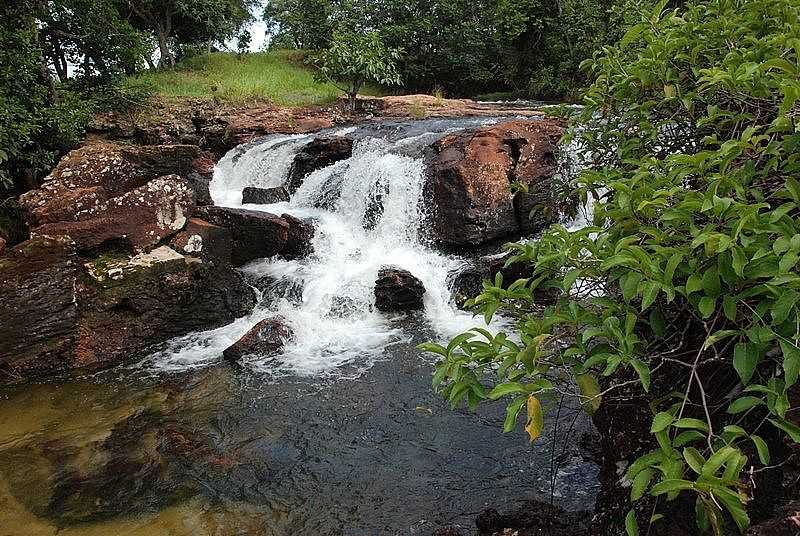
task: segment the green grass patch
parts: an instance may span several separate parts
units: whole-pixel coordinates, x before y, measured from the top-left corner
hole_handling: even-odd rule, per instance
[[[227,53],[215,53],[193,57],[181,62],[174,70],[148,71],[133,78],[128,82],[133,85],[142,84],[151,88],[156,94],[167,97],[189,97],[212,98],[227,102],[267,101],[278,105],[291,106],[320,105],[333,102],[342,93],[332,84],[315,81],[313,69],[304,63],[305,54],[297,51],[274,51],[240,56]],[[364,89],[363,94],[375,95],[381,93],[380,89],[372,87]]]

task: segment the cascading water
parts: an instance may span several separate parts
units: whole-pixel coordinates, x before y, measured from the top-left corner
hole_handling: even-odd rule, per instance
[[[251,186],[266,188],[283,185],[295,155],[316,136],[349,135],[355,140],[352,157],[310,174],[288,202],[271,205],[246,205],[248,209],[313,219],[316,229],[311,256],[300,260],[262,259],[242,268],[253,280],[268,281],[269,294],[251,315],[221,329],[178,339],[154,358],[157,366],[169,369],[204,365],[219,358],[221,352],[259,321],[272,315],[283,315],[296,335],[280,356],[245,361],[245,366],[274,375],[289,374],[318,377],[334,374],[338,376],[358,375],[380,357],[387,345],[410,339],[401,319],[374,310],[374,284],[380,267],[393,264],[417,276],[426,287],[424,317],[433,333],[445,339],[472,327],[478,322],[470,314],[455,308],[448,285],[449,276],[466,263],[464,259],[444,254],[427,246],[420,232],[425,223],[423,191],[425,181],[424,148],[450,132],[494,122],[486,119],[421,121],[413,123],[385,123],[375,126],[334,130],[313,135],[273,136],[233,150],[218,164],[210,189],[216,205],[241,208],[243,187]]]

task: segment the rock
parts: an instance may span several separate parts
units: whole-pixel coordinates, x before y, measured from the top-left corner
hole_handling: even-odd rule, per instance
[[[28,239],[30,234],[25,218],[25,212],[16,199],[10,198],[0,202],[0,239],[3,239],[8,246],[14,246]]]
[[[444,527],[439,527],[433,531],[432,536],[463,536],[463,534],[457,527],[451,526]]]
[[[514,235],[531,234],[540,230],[559,216],[556,208],[561,204],[554,197],[551,181],[555,168],[554,150],[563,132],[562,123],[556,120],[542,119],[509,122],[462,132],[445,137],[433,145],[436,155],[429,165],[431,180],[428,190],[432,202],[433,222],[433,237],[444,246],[458,247],[475,245]],[[513,196],[509,186],[515,180],[527,186],[530,193]],[[532,208],[541,205],[546,206],[532,221],[529,216]]]
[[[284,219],[275,215],[263,212],[210,206],[198,208],[195,212],[195,216],[215,225],[227,228],[231,231],[233,239],[232,259],[234,266],[241,266],[252,260],[273,256],[281,253],[285,250],[289,238],[290,224]]]
[[[288,214],[284,214],[280,217],[289,224],[289,229],[287,242],[282,254],[288,258],[296,258],[306,256],[312,252],[312,242],[315,232],[315,227],[311,221],[297,218]]]
[[[210,178],[204,176],[199,173],[194,172],[188,174],[185,179],[194,193],[195,197],[195,202],[197,206],[206,206],[214,204],[210,192]]]
[[[16,247],[0,260],[0,383],[41,372],[51,372],[65,370],[69,368],[77,350],[79,311],[76,291],[80,276],[79,264],[73,242],[66,238],[41,238],[28,241]]]
[[[190,218],[183,232],[176,235],[170,243],[173,248],[185,255],[199,258],[206,262],[222,266],[230,266],[232,261],[232,247],[233,241],[231,231],[225,227],[217,226],[197,218]]]
[[[395,267],[384,267],[379,271],[375,286],[376,307],[382,311],[400,311],[417,310],[424,308],[423,298],[426,291],[421,281],[409,272]]]
[[[301,185],[304,179],[314,171],[328,166],[334,163],[352,157],[353,140],[345,137],[333,137],[331,138],[316,138],[299,152],[296,156],[289,172],[287,182],[287,190],[291,193],[295,192]]]
[[[280,352],[284,346],[293,336],[293,332],[282,317],[272,317],[259,322],[238,341],[223,352],[223,356],[230,361],[238,361],[243,357],[249,355],[269,356]]]
[[[0,255],[1,257],[6,248],[6,244],[7,246],[6,240],[0,237]]]
[[[246,187],[243,191],[243,204],[272,204],[280,202],[288,202],[290,198],[288,191],[284,187],[280,186],[281,187],[268,188]]]
[[[83,266],[78,259],[74,243],[64,237],[38,237],[21,244],[0,260],[0,371],[0,382],[44,376],[71,369],[102,369],[142,357],[150,346],[190,332],[220,327],[249,312],[255,304],[255,294],[235,270],[186,257],[166,246],[128,259],[126,255],[102,256]]]
[[[20,203],[26,211],[32,228],[49,223],[87,219],[95,215],[95,209],[112,199],[139,188],[156,178],[173,174],[185,176],[192,172],[192,162],[199,152],[199,147],[186,145],[132,146],[106,142],[94,142],[68,153],[45,180],[41,188],[29,192],[20,196]]]
[[[589,536],[588,525],[591,515],[587,512],[580,512],[566,511],[560,507],[536,500],[526,500],[524,505],[509,513],[503,515],[493,508],[483,509],[476,518],[476,527],[480,535],[507,534],[514,534],[520,536]]]
[[[74,240],[79,251],[84,252],[93,251],[108,243],[127,250],[143,250],[154,246],[182,229],[194,207],[194,194],[186,182],[178,176],[173,175],[152,180],[142,186],[76,214],[77,221],[64,221],[46,224],[33,229],[32,236],[69,236]]]
[[[750,527],[747,533],[748,536],[797,536],[800,532],[800,500],[795,500],[780,508],[779,512],[769,520]]]

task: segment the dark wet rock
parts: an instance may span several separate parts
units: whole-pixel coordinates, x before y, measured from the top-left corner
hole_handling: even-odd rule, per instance
[[[199,173],[193,172],[186,175],[185,179],[194,193],[196,205],[199,206],[204,206],[213,205],[213,200],[210,193],[210,178],[206,177]]]
[[[39,226],[32,231],[32,236],[68,236],[74,240],[79,251],[89,252],[101,249],[108,243],[122,244],[125,250],[140,251],[152,247],[183,229],[188,217],[194,208],[194,194],[184,179],[174,175],[155,179],[142,186],[89,208],[76,215],[77,220],[53,222]]]
[[[432,532],[432,536],[464,536],[464,533],[456,527],[450,526],[440,527],[436,529]]]
[[[783,506],[782,506],[773,518],[769,520],[750,527],[747,533],[748,536],[797,536],[800,532],[800,500],[795,500]]]
[[[65,238],[55,239],[32,239],[9,251],[0,261],[0,383],[22,377],[39,370],[64,370],[70,366],[70,357],[75,355],[77,347],[79,314],[76,293],[76,289],[80,276],[78,259],[72,241]]]
[[[250,355],[269,356],[279,353],[287,342],[293,337],[293,332],[282,317],[267,318],[260,322],[243,336],[240,340],[223,352],[223,356],[230,361],[237,361],[243,357]]]
[[[224,227],[218,226],[197,218],[190,218],[183,231],[177,234],[172,240],[170,244],[172,248],[187,256],[198,257],[206,262],[221,266],[227,266],[231,265],[233,240],[231,231]]]
[[[4,240],[7,246],[14,246],[28,239],[30,235],[30,231],[26,222],[24,210],[16,199],[10,198],[0,202],[0,239]]]
[[[530,265],[523,262],[506,265],[507,261],[512,256],[509,254],[484,256],[474,260],[467,266],[462,268],[457,272],[451,275],[450,286],[452,290],[457,304],[462,308],[466,300],[473,298],[482,293],[483,289],[483,282],[487,280],[495,283],[498,274],[502,275],[502,288],[507,288],[515,282],[521,279],[529,279],[532,275],[532,269]],[[537,290],[535,296],[541,304],[551,304],[555,296],[552,291]]]
[[[362,223],[363,228],[367,230],[372,230],[379,224],[384,212],[384,207],[383,205],[384,199],[388,194],[388,188],[385,190],[375,190],[371,191],[368,200]]]
[[[327,316],[343,318],[351,316],[358,312],[359,308],[358,302],[352,298],[347,296],[335,296],[331,301],[331,309]]]
[[[295,192],[302,184],[303,180],[314,171],[328,166],[334,163],[352,157],[353,140],[345,137],[333,137],[331,138],[316,138],[297,154],[289,172],[287,183],[287,190],[291,193]]]
[[[68,221],[78,221],[94,217],[108,201],[139,188],[159,177],[170,175],[186,176],[193,171],[192,162],[199,152],[199,147],[186,145],[136,146],[105,142],[94,142],[68,153],[45,180],[41,187],[20,196],[20,203],[26,211],[29,222],[33,228],[49,223]]]
[[[245,187],[243,191],[243,204],[272,204],[280,202],[287,202],[290,198],[288,191],[282,186],[271,188]]]
[[[190,332],[222,326],[249,312],[255,304],[255,294],[237,271],[186,257],[166,247],[130,258],[120,254],[102,256],[83,266],[78,259],[74,243],[63,236],[55,239],[40,237],[21,244],[0,260],[0,356],[1,382],[47,375],[71,369],[100,369],[131,361],[145,355],[149,346]]]
[[[195,216],[216,225],[227,228],[231,231],[233,238],[233,245],[232,258],[234,266],[241,266],[252,260],[273,256],[282,253],[286,249],[289,238],[290,224],[284,219],[275,215],[263,212],[219,207],[200,207],[195,211]]]
[[[288,223],[289,227],[287,243],[282,253],[286,258],[296,258],[309,255],[313,251],[312,242],[315,232],[315,226],[311,220],[297,218],[288,214],[284,214],[280,217]]]
[[[497,510],[490,508],[484,510],[476,517],[476,526],[481,536],[487,536],[495,534],[514,534],[518,536],[589,536],[588,525],[590,518],[590,514],[586,512],[568,512],[556,506],[538,500],[531,500],[526,502],[524,506],[507,514],[500,514]]]
[[[379,271],[375,286],[376,307],[382,311],[405,311],[422,309],[424,305],[423,300],[426,290],[422,282],[408,271],[395,267],[384,267]]]
[[[4,253],[7,245],[6,240],[2,238],[0,238],[0,257]]]
[[[557,220],[560,201],[555,199],[552,177],[556,169],[554,151],[563,132],[562,122],[544,119],[540,120],[516,121],[461,132],[444,138],[433,145],[436,155],[429,166],[431,178],[429,187],[433,217],[432,235],[441,245],[453,247],[472,246],[511,236],[537,232],[553,221]],[[510,185],[516,181],[526,186],[529,193],[512,195]],[[537,206],[543,206],[543,210],[533,211]]]

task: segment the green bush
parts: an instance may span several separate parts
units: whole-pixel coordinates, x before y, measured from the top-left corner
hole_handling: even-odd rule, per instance
[[[585,98],[583,145],[594,157],[594,165],[576,178],[580,196],[597,198],[592,227],[573,232],[554,226],[535,243],[510,244],[514,262],[529,263],[532,277],[503,288],[502,281],[486,282],[483,293],[470,304],[488,320],[498,312],[516,320],[516,333],[493,335],[478,329],[455,338],[446,348],[430,343],[422,347],[442,356],[433,382],[453,404],[510,398],[506,430],[514,429],[518,413],[527,406],[529,432],[533,439],[541,430],[541,397],[549,393],[570,391],[592,413],[614,392],[635,383],[651,395],[653,444],[658,446],[628,468],[633,503],[648,494],[668,501],[694,499],[699,530],[720,535],[731,520],[743,531],[750,524],[746,506],[752,492],[745,483],[745,468],[770,466],[769,428],[800,443],[800,428],[787,419],[789,389],[796,385],[800,371],[800,276],[796,267],[800,256],[800,67],[800,6],[795,0],[711,0],[689,3],[678,10],[665,10],[666,1],[628,30],[617,46],[607,48],[585,65],[596,80]],[[536,302],[542,288],[559,295],[543,309]],[[634,509],[624,521],[629,534],[639,533]],[[555,381],[562,371],[570,371],[571,381]]]

